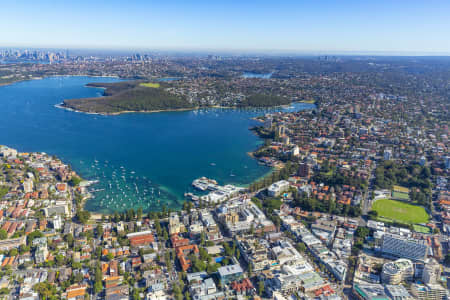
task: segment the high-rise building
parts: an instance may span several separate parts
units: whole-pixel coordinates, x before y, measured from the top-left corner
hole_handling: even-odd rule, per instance
[[[440,277],[441,271],[441,267],[439,263],[434,259],[430,259],[424,266],[424,268],[422,274],[422,281],[426,284],[436,284]]]
[[[284,125],[280,125],[278,128],[278,136],[281,137],[285,136],[286,132],[286,127]]]
[[[33,192],[33,181],[30,179],[26,179],[23,183],[23,188],[25,193],[29,193]]]
[[[419,163],[421,166],[425,166],[426,162],[426,157],[425,156],[421,156],[419,162]]]
[[[384,152],[384,160],[391,160],[392,158],[392,150],[390,149],[385,149]]]
[[[382,269],[381,278],[382,282],[385,284],[397,285],[404,281],[411,281],[413,277],[414,273],[414,265],[410,260],[406,259],[400,259],[393,262],[389,262],[384,264]]]
[[[270,128],[272,127],[272,123],[273,121],[272,117],[267,117],[264,123],[264,127],[266,128]]]
[[[438,284],[428,284],[424,285],[418,284],[412,284],[411,287],[411,294],[420,300],[443,300],[447,299],[447,290]]]
[[[445,165],[446,169],[450,169],[450,156],[446,156],[445,159]]]
[[[308,164],[304,163],[303,163],[299,165],[298,174],[301,177],[309,177],[310,169]]]

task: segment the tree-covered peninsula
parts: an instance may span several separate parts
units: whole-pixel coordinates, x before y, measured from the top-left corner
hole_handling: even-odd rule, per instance
[[[169,93],[166,89],[170,86],[165,83],[148,83],[140,81],[125,81],[116,83],[91,83],[86,86],[105,88],[104,97],[64,100],[61,106],[67,108],[82,112],[106,114],[116,114],[126,112],[146,112],[171,110],[190,109],[196,106],[189,102],[185,97]]]

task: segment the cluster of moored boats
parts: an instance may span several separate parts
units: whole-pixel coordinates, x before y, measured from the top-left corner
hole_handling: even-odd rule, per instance
[[[107,161],[101,162],[95,159],[88,169],[88,176],[95,179],[96,184],[95,189],[91,189],[89,193],[102,193],[96,196],[99,198],[98,207],[114,210],[124,210],[129,207],[141,207],[145,209],[156,205],[160,202],[159,198],[164,191],[152,185],[151,181],[144,176],[137,176],[135,171],[129,171],[123,166],[116,168]],[[80,164],[85,164],[81,160]]]

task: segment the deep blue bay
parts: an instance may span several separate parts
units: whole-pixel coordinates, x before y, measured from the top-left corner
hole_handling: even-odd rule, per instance
[[[248,129],[258,123],[250,118],[281,108],[266,110],[208,109],[189,111],[150,113],[133,113],[114,116],[107,116],[79,113],[57,108],[55,104],[61,103],[63,99],[102,96],[102,89],[84,87],[88,82],[113,82],[118,80],[113,78],[66,77],[54,77],[40,80],[27,81],[0,87],[0,143],[24,151],[45,152],[57,156],[70,165],[85,179],[101,181],[92,188],[99,190],[86,204],[86,208],[91,211],[108,213],[125,209],[141,207],[145,210],[158,210],[164,205],[173,208],[179,208],[183,202],[183,194],[191,189],[191,181],[202,176],[216,179],[221,184],[245,185],[266,174],[271,169],[260,165],[246,153],[256,148],[262,141]],[[314,105],[298,103],[287,109],[297,110],[310,108]]]

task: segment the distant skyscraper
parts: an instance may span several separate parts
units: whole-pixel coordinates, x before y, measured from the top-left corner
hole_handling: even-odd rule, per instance
[[[421,156],[420,161],[419,159],[419,163],[422,167],[423,166],[426,164],[426,157],[425,156]]]
[[[281,124],[278,128],[278,133],[279,137],[283,137],[286,133],[286,127],[282,125]]]
[[[301,177],[309,177],[309,165],[305,163],[303,163],[299,165],[298,174]]]
[[[390,149],[385,149],[384,152],[384,160],[391,160],[392,158],[392,150]]]
[[[446,169],[450,169],[450,156],[446,156],[445,159],[445,165]]]

